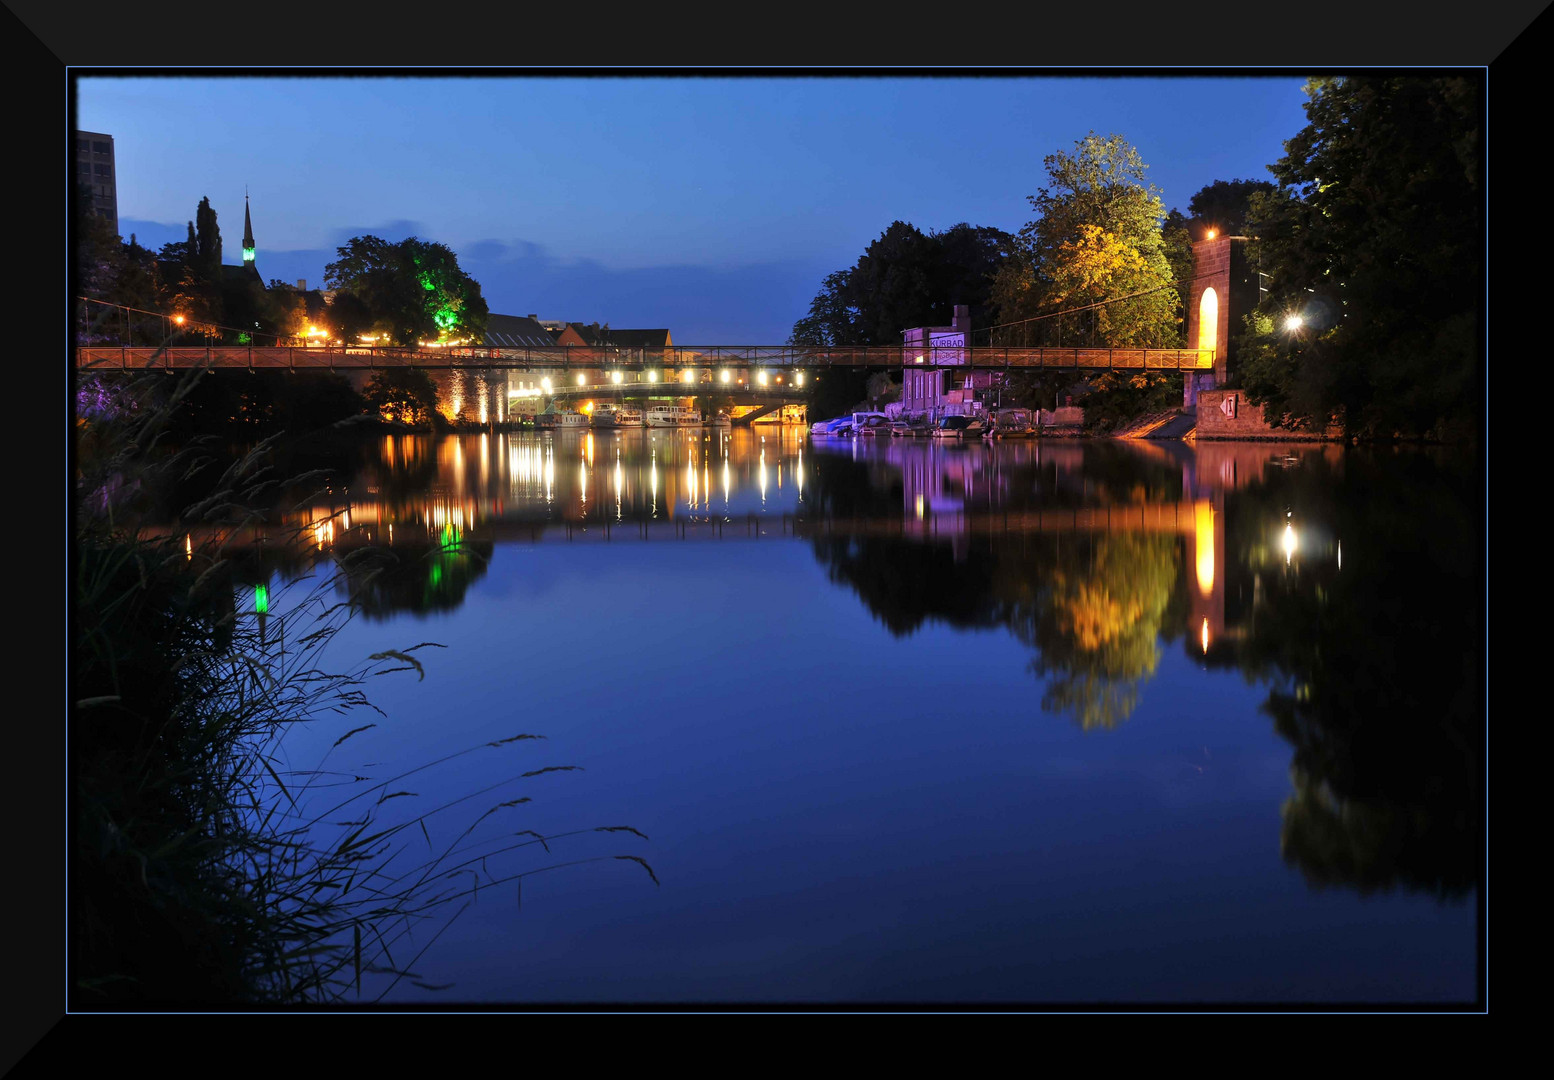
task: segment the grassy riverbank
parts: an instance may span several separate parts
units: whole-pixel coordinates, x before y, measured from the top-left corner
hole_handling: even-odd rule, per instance
[[[418,653],[431,643],[382,650],[340,671],[322,667],[325,648],[355,607],[353,590],[370,587],[381,551],[355,551],[298,586],[304,595],[271,596],[213,541],[199,547],[164,519],[166,499],[204,477],[203,496],[182,508],[176,520],[221,528],[263,518],[278,492],[328,484],[322,473],[278,482],[266,442],[216,467],[195,447],[169,449],[168,432],[201,376],[192,374],[170,389],[161,375],[126,386],[122,402],[78,429],[71,600],[72,641],[69,746],[71,815],[69,967],[73,1008],[202,1007],[220,1004],[336,1002],[411,976],[415,960],[483,883],[456,858],[475,843],[474,826],[496,812],[530,800],[494,793],[489,809],[470,804],[472,824],[443,821],[452,804],[416,812],[395,785],[409,773],[381,779],[347,770],[288,772],[277,749],[293,725],[329,722],[341,729],[336,747],[372,727],[367,689],[379,675],[424,676]],[[421,772],[468,753],[520,754],[541,736],[515,731],[410,771]],[[525,830],[522,839],[481,857],[544,849],[553,838]],[[385,869],[410,839],[427,844],[408,872]],[[570,766],[546,766],[515,773],[509,783]]]

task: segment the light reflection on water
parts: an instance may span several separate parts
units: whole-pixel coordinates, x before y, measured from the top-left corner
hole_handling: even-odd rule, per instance
[[[600,784],[557,797],[581,817],[618,816],[652,834],[665,889],[650,899],[569,880],[513,933],[496,910],[449,938],[441,974],[480,1000],[1417,1000],[1471,998],[1476,971],[1474,903],[1482,849],[1482,626],[1471,621],[1482,555],[1472,468],[1423,454],[1396,458],[1319,445],[1116,443],[1046,440],[963,445],[900,438],[811,443],[802,430],[389,436],[367,453],[342,500],[299,511],[315,542],[283,574],[369,543],[392,546],[401,564],[348,594],[367,619],[351,630],[364,649],[399,631],[451,645],[424,683],[394,698],[395,722],[422,733],[414,751],[390,740],[374,754],[428,754],[440,724],[478,738],[506,702],[578,757]]]

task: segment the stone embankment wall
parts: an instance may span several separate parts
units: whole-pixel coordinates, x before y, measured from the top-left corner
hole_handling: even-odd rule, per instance
[[[1293,432],[1287,429],[1271,427],[1265,420],[1262,406],[1248,402],[1243,391],[1232,389],[1198,390],[1197,401],[1197,420],[1195,438],[1200,439],[1234,439],[1267,438],[1286,440],[1319,440],[1342,438],[1341,428],[1331,428],[1326,433],[1308,432]]]
[[[1082,427],[1084,420],[1084,409],[1077,406],[1064,406],[1053,410],[1039,410],[1040,426],[1047,427]],[[1037,418],[1033,413],[1033,423]]]

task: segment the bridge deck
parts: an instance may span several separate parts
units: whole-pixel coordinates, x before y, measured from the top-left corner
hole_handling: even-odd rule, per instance
[[[987,370],[1210,370],[1214,362],[1213,350],[1120,348],[1051,348],[965,347],[904,350],[899,346],[811,349],[788,346],[691,346],[660,349],[616,349],[562,346],[525,348],[466,347],[444,348],[295,347],[218,346],[204,347],[144,347],[82,346],[75,348],[75,367],[85,370],[184,370],[203,367],[249,370],[378,370],[402,366],[435,370],[591,370],[620,368],[637,371],[717,368],[824,369],[839,367],[920,367],[924,369],[965,368]]]

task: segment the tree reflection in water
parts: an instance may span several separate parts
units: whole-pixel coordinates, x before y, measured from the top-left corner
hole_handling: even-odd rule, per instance
[[[1130,716],[1158,665],[1160,644],[1178,638],[1194,663],[1233,669],[1269,687],[1263,710],[1294,749],[1291,792],[1282,810],[1281,852],[1313,887],[1342,886],[1365,893],[1401,888],[1452,900],[1472,895],[1483,867],[1484,610],[1481,493],[1471,458],[1453,453],[1352,451],[1308,455],[1295,469],[1260,468],[1225,496],[1224,633],[1187,634],[1189,570],[1184,540],[1168,533],[1114,532],[1008,535],[950,541],[829,537],[813,541],[832,581],[849,586],[894,635],[907,636],[932,619],[960,628],[1004,626],[1036,652],[1029,667],[1045,684],[1042,708],[1068,714],[1086,729],[1114,727]],[[902,514],[901,487],[860,491],[880,478],[841,456],[815,457],[815,502],[842,518],[862,507]],[[1059,501],[1062,496],[1021,475],[1008,486]],[[1092,461],[1115,471],[1115,456],[1085,454],[1086,490]],[[1286,522],[1301,539],[1294,555],[1282,543]]]
[[[1365,892],[1402,888],[1448,898],[1463,898],[1475,890],[1483,863],[1484,613],[1481,493],[1473,460],[1447,453],[1349,453],[1338,467],[1316,460],[1238,493],[1228,503],[1233,588],[1251,598],[1239,638],[1207,659],[1272,684],[1264,709],[1293,748],[1292,793],[1283,807],[1282,852],[1313,886],[1344,885]],[[1310,525],[1320,548],[1288,560],[1270,539],[1285,520]]]
[[[1070,716],[1084,728],[1112,727],[1127,719],[1137,705],[1140,687],[1153,675],[1159,661],[1159,642],[1176,638],[1182,619],[1167,620],[1167,613],[1180,606],[1181,542],[1176,536],[1121,532],[1109,534],[1031,534],[960,545],[877,538],[825,537],[814,540],[815,553],[833,582],[851,587],[894,636],[906,636],[933,619],[960,629],[1003,626],[1036,651],[1030,669],[1047,683],[1041,707]],[[862,508],[901,513],[902,497],[871,489],[868,470],[840,457],[815,456],[815,501],[837,517],[852,517]],[[1032,491],[1040,482],[1034,469],[1011,479],[1012,488]]]
[[[338,560],[343,573],[337,590],[348,599],[354,609],[374,621],[385,621],[404,611],[420,616],[460,608],[470,587],[486,573],[495,548],[492,542],[467,539],[462,530],[447,524],[431,543],[398,543],[392,548],[383,547],[360,550],[352,557]]]
[[[1084,729],[1110,728],[1127,719],[1137,706],[1141,687],[1153,676],[1159,661],[1159,641],[1177,636],[1165,619],[1180,572],[1180,542],[1176,537],[1133,533],[1117,533],[1085,538],[1037,563],[1005,559],[1011,574],[1043,581],[1035,603],[1006,608],[1004,619],[1018,638],[1037,650],[1030,669],[1048,683],[1042,702],[1044,709],[1071,715]]]

